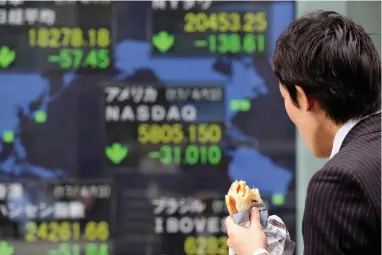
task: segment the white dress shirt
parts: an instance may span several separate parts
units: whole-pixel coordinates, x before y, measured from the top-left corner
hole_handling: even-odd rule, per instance
[[[375,113],[367,116],[363,118],[355,120],[350,120],[345,123],[337,132],[334,139],[333,143],[332,152],[331,150],[330,160],[336,154],[337,154],[340,149],[343,142],[346,136],[354,126],[362,120],[368,117],[381,112],[382,111],[379,111]]]

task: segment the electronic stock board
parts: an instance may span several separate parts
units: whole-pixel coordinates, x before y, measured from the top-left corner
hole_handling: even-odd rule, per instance
[[[294,237],[294,206],[295,130],[286,115],[269,61],[276,38],[294,17],[292,2],[238,1],[0,1],[0,36],[0,59],[0,198],[0,255],[7,255],[221,255],[228,254],[224,221],[227,214],[224,203],[224,195],[233,180],[242,179],[259,188],[271,212],[283,218]]]
[[[232,3],[228,2],[220,2],[220,6],[215,7],[208,1],[202,2],[198,5],[189,4],[185,3],[182,12],[177,9],[167,8],[163,9],[164,1],[159,1],[154,4],[153,17],[154,22],[153,27],[153,39],[154,51],[159,54],[166,52],[183,55],[197,57],[208,55],[219,55],[223,54],[234,55],[240,54],[265,55],[268,49],[270,37],[269,30],[271,26],[271,10],[269,4],[258,2],[256,4],[256,10],[232,8]],[[169,20],[168,17],[174,17]]]
[[[81,69],[86,70],[104,70],[110,69],[112,62],[112,35],[111,31],[112,15],[112,9],[110,2],[98,1],[89,2],[67,1],[3,1],[3,5],[0,11],[0,33],[7,35],[0,38],[0,53],[1,59],[0,68],[8,68],[12,70],[25,71],[57,70],[64,71]],[[96,16],[103,17],[98,19],[92,18]]]

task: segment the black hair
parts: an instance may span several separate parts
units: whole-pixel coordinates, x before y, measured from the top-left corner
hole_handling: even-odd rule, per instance
[[[286,88],[294,104],[298,107],[296,85],[300,86],[309,98],[315,98],[329,118],[336,123],[343,123],[351,119],[361,118],[380,110],[381,82],[381,63],[379,54],[373,44],[371,39],[362,26],[355,24],[352,20],[333,11],[316,11],[308,14],[290,24],[277,40],[272,59],[274,72],[282,85]]]

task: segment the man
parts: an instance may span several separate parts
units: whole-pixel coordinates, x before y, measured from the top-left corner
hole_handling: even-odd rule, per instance
[[[304,142],[313,154],[318,157],[330,157],[328,163],[313,176],[308,187],[303,223],[304,255],[317,255],[381,254],[381,119],[380,108],[381,82],[381,62],[378,53],[364,29],[349,19],[335,12],[329,11],[319,11],[308,15],[293,22],[279,37],[273,57],[273,65],[274,71],[280,82],[280,89],[288,115],[297,127]],[[229,238],[228,244],[239,255],[268,254],[260,249],[266,249],[264,234],[259,224],[259,214],[255,209],[251,221],[251,227],[247,229],[234,224],[231,217],[227,218],[226,225]]]

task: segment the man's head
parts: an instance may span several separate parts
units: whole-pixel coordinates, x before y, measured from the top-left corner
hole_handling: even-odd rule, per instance
[[[280,90],[285,102],[286,112],[297,127],[305,143],[314,155],[321,157],[329,157],[332,146],[334,136],[340,126],[351,119],[359,119],[375,112],[380,109],[381,79],[381,64],[379,55],[370,38],[361,26],[357,25],[351,20],[335,12],[329,11],[319,11],[307,15],[293,22],[280,36],[276,44],[276,48],[273,55],[273,69],[280,82]]]

